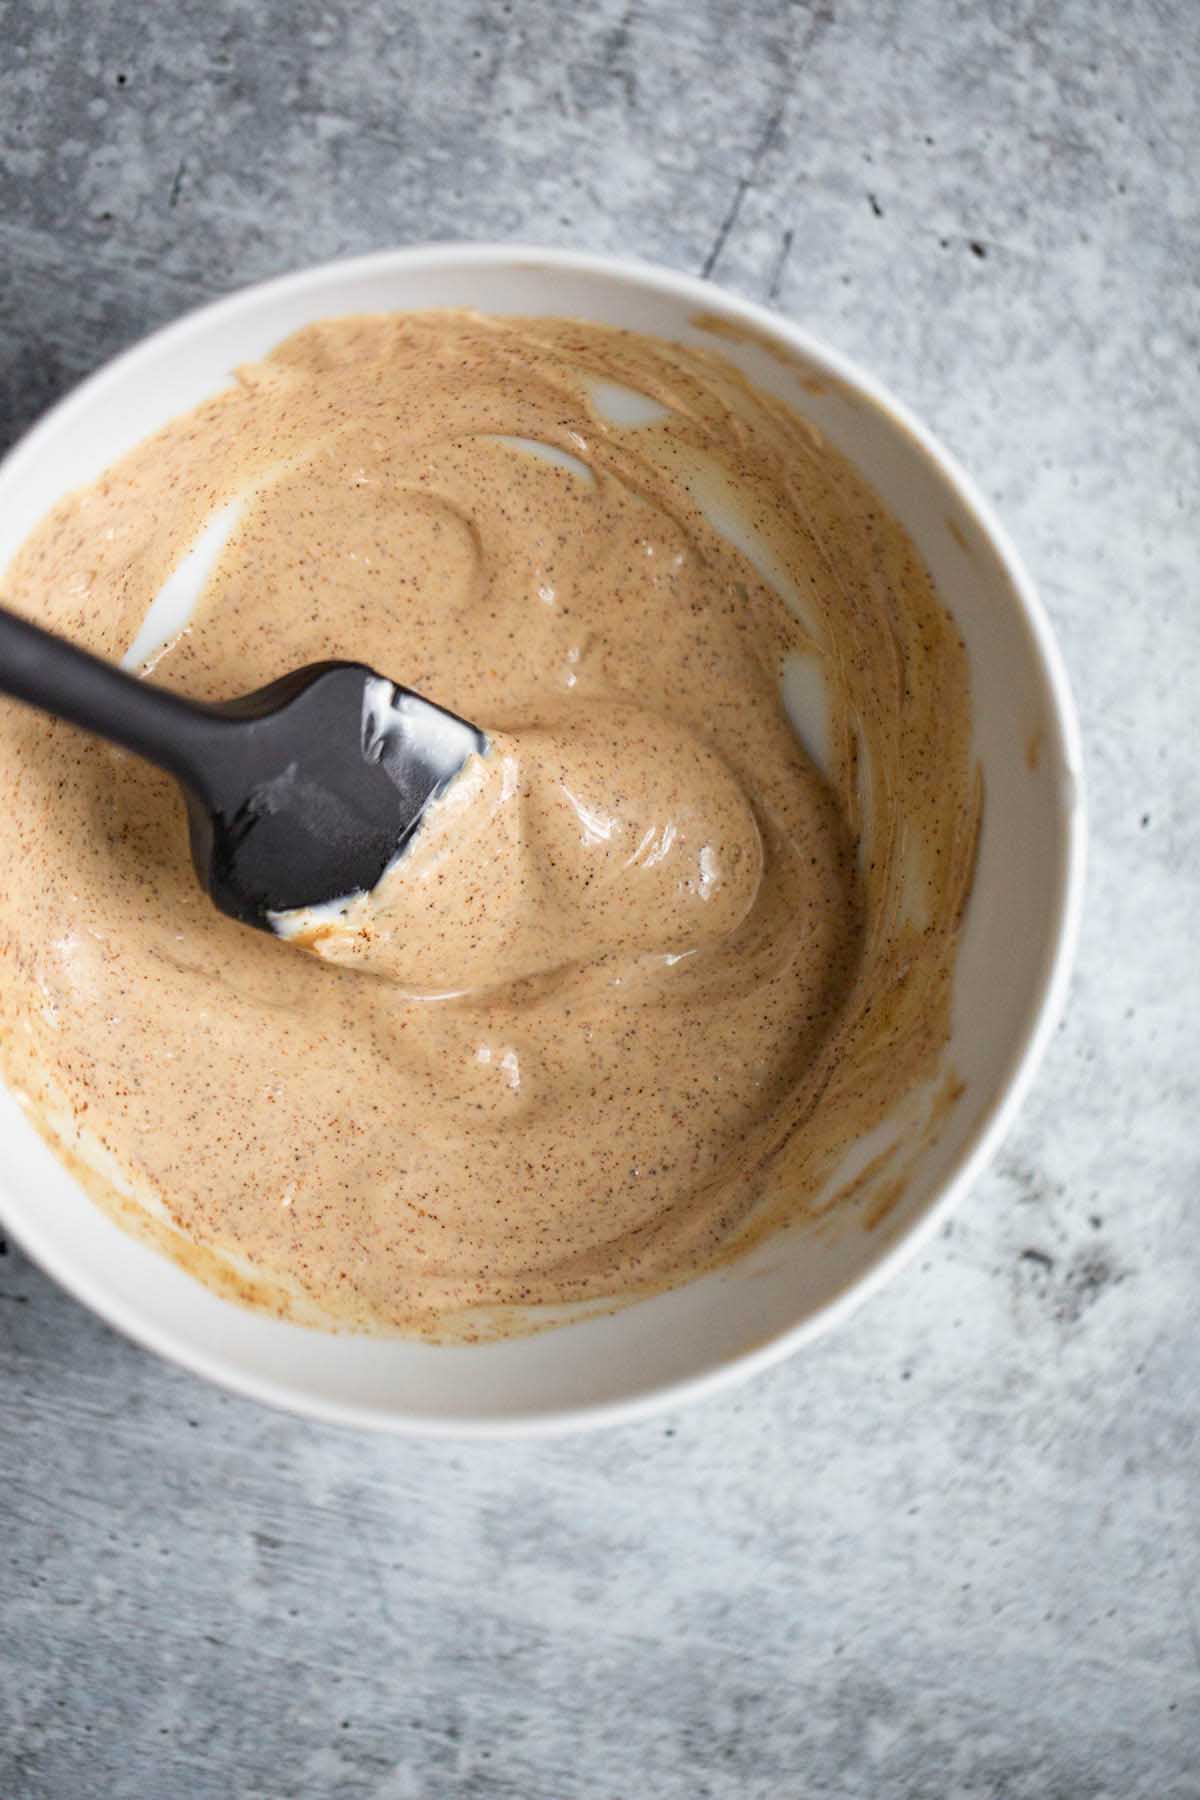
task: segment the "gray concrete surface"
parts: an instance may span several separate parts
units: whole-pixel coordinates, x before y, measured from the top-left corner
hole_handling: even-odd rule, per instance
[[[1198,190],[1200,14],[1190,0],[812,0],[479,3],[10,0],[0,7],[0,438],[11,439],[80,374],[193,302],[309,260],[422,238],[500,236],[643,254],[773,301],[879,373],[945,437],[996,500],[1041,583],[1072,669],[1087,730],[1094,827],[1089,911],[1071,1006],[1033,1099],[996,1165],[924,1258],[832,1339],[733,1395],[633,1429],[532,1447],[469,1448],[364,1440],[229,1399],[122,1342],[11,1251],[0,1264],[0,1795],[6,1800],[468,1796],[484,1800],[1187,1800],[1200,1795],[1198,956],[1197,699],[1200,695]]]

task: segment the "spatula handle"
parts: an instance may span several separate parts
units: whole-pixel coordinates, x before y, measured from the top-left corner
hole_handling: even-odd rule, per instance
[[[208,710],[131,675],[0,606],[0,691],[78,726],[150,760],[198,792],[206,791],[206,767],[228,730],[228,722]]]

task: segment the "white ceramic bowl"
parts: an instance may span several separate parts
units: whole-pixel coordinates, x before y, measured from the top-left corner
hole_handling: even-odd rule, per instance
[[[445,246],[390,252],[316,268],[250,288],[162,330],[93,376],[48,415],[0,466],[0,568],[33,523],[65,492],[89,480],[148,433],[226,384],[235,365],[262,355],[293,329],[330,314],[467,305],[487,312],[566,314],[720,348],[754,380],[791,401],[855,461],[910,531],[966,638],[973,676],[975,748],[984,768],[986,802],[978,869],[957,968],[950,1058],[966,1087],[886,1224],[871,1231],[860,1208],[837,1213],[819,1230],[784,1233],[725,1270],[611,1316],[496,1345],[454,1348],[317,1333],[256,1315],[221,1299],[108,1221],[47,1149],[10,1095],[0,1090],[0,1211],[17,1242],[72,1293],[137,1341],[234,1390],[336,1422],[442,1434],[511,1435],[618,1420],[720,1387],[773,1363],[839,1321],[916,1249],[989,1157],[1023,1096],[1061,1008],[1080,907],[1085,847],[1078,729],[1061,661],[1034,589],[990,508],[945,450],[868,376],[791,324],[692,278],[610,259],[508,246]],[[705,314],[741,336],[727,342],[696,327]]]

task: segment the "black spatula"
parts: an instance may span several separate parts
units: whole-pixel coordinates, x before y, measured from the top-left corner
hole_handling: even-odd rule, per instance
[[[488,741],[481,730],[359,663],[331,661],[305,666],[254,692],[217,705],[200,705],[134,677],[0,607],[0,690],[118,744],[162,767],[180,783],[187,804],[193,860],[199,880],[219,909],[244,923],[271,930],[270,915],[370,889],[413,834],[427,805]]]

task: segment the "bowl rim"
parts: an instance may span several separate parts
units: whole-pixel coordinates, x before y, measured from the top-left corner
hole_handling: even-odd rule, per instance
[[[0,1181],[0,1222],[19,1247],[66,1291],[131,1340],[229,1391],[318,1421],[432,1439],[522,1440],[634,1421],[724,1391],[783,1360],[848,1317],[919,1252],[988,1163],[1029,1091],[1064,1007],[1082,920],[1087,828],[1080,726],[1062,657],[1041,599],[1008,533],[972,477],[916,416],[868,371],[785,316],[697,277],[634,257],[582,252],[527,243],[439,241],[332,259],[244,286],[195,308],[145,336],[85,377],[23,433],[0,461],[0,488],[38,458],[44,443],[99,397],[199,332],[236,317],[247,305],[292,298],[332,280],[428,269],[546,268],[652,291],[749,331],[842,384],[902,429],[934,469],[1004,569],[1043,680],[1052,725],[1060,737],[1066,776],[1056,796],[1061,847],[1055,891],[1038,984],[988,1107],[924,1209],[873,1262],[802,1320],[710,1368],[662,1383],[627,1398],[590,1402],[528,1414],[431,1417],[333,1400],[245,1371],[233,1361],[175,1340],[169,1329],[147,1321],[43,1237],[35,1218],[17,1221]]]

